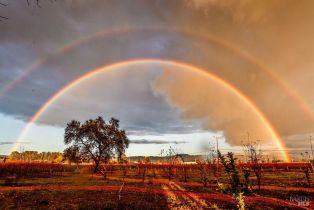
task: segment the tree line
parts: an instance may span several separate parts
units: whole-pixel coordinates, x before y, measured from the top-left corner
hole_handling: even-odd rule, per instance
[[[55,162],[57,163],[62,162],[63,158],[63,154],[59,152],[47,152],[29,151],[22,151],[24,152],[13,151],[9,156],[9,157],[11,160],[30,161],[34,161],[51,162]]]

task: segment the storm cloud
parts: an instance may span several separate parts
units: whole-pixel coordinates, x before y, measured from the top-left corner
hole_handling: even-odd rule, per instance
[[[173,141],[157,140],[151,140],[142,139],[138,140],[130,140],[130,143],[133,144],[183,144],[188,142],[185,141]]]
[[[154,58],[179,61],[202,68],[221,78],[235,87],[252,101],[289,145],[289,138],[313,134],[314,84],[313,36],[314,1],[273,1],[243,0],[235,2],[226,0],[147,1],[143,0],[128,1],[120,0],[100,1],[70,0],[51,2],[41,0],[41,7],[18,0],[7,1],[8,6],[1,9],[1,15],[10,18],[0,22],[0,90],[6,87],[10,82],[30,69],[36,62],[40,63],[8,92],[0,98],[0,113],[27,121],[55,92],[70,82],[93,69],[121,61],[144,58]],[[146,73],[134,70],[130,73],[104,76],[105,83],[100,81],[85,86],[85,93],[83,86],[68,94],[54,104],[49,111],[40,118],[39,123],[63,127],[67,121],[73,119],[84,120],[99,115],[119,117],[131,134],[192,132],[202,129],[214,131],[224,131],[229,143],[240,145],[243,133],[249,131],[257,138],[269,139],[268,134],[249,108],[226,90],[203,79],[199,79],[193,74],[185,71],[180,73],[176,70],[168,75],[164,67],[146,66]],[[84,37],[86,41],[77,41]]]
[[[160,65],[146,64],[138,65],[134,65],[113,69],[81,82],[79,85],[72,88],[54,102],[42,115],[37,122],[39,123],[63,127],[67,125],[65,124],[73,119],[82,121],[99,116],[104,116],[105,119],[112,117],[118,118],[121,122],[121,126],[131,135],[145,135],[150,134],[159,135],[167,133],[188,133],[195,132],[200,130],[200,124],[196,120],[182,121],[180,117],[180,109],[169,105],[163,96],[154,92],[152,84],[162,72]]]

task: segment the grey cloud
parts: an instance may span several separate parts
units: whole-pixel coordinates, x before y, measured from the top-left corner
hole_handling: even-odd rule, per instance
[[[314,133],[308,133],[306,134],[300,134],[296,135],[286,136],[284,138],[285,141],[287,146],[293,150],[309,150],[311,149],[310,136],[312,136],[312,143],[314,146]]]
[[[185,141],[173,141],[157,140],[151,140],[142,139],[138,140],[130,140],[130,143],[133,144],[183,144],[188,142]]]
[[[16,142],[12,142],[4,141],[5,142],[0,142],[0,145],[10,145],[15,143]]]
[[[107,119],[111,117],[118,118],[121,122],[121,126],[126,130],[129,135],[141,135],[154,134],[156,135],[168,133],[189,133],[201,130],[198,122],[192,120],[184,122],[180,118],[180,109],[170,106],[165,100],[162,95],[156,95],[152,89],[151,84],[161,72],[159,66],[149,65],[136,65],[130,66],[117,70],[107,72],[92,79],[92,82],[87,81],[80,83],[80,85],[69,90],[66,94],[56,101],[45,111],[37,122],[39,123],[64,127],[66,123],[73,119],[84,121],[91,118],[94,118],[100,115]]]
[[[15,144],[18,142],[13,141],[0,141],[0,145],[10,145]],[[19,144],[27,144],[30,142],[26,141],[23,141],[17,143]]]
[[[312,25],[313,15],[313,1],[253,1],[243,0],[235,2],[210,0],[176,1],[148,1],[144,0],[126,1],[94,1],[76,0],[58,1],[52,4],[44,1],[41,8],[34,6],[30,7],[18,0],[12,0],[3,12],[3,16],[9,16],[9,20],[1,22],[0,45],[0,88],[4,87],[7,82],[22,72],[35,61],[47,58],[48,61],[15,87],[10,93],[0,99],[0,112],[26,120],[54,93],[64,85],[91,69],[104,65],[124,60],[148,57],[180,61],[201,67],[222,78],[236,87],[258,106],[281,136],[304,134],[313,132],[313,122],[291,95],[285,92],[280,84],[260,69],[267,68],[305,101],[312,113],[314,109],[313,82],[314,75],[312,54],[314,43],[312,39],[314,32]],[[220,109],[205,110],[190,106],[190,103],[176,103],[168,92],[161,96],[146,96],[146,104],[127,105],[118,100],[116,103],[110,102],[110,106],[115,107],[120,111],[103,112],[107,104],[100,100],[95,109],[90,111],[88,102],[76,100],[69,101],[75,105],[79,103],[81,107],[76,107],[73,112],[65,113],[61,106],[56,108],[54,113],[40,123],[63,126],[66,120],[77,117],[81,120],[101,113],[115,115],[127,122],[124,126],[130,129],[130,133],[157,133],[174,131],[178,133],[201,128],[196,125],[192,128],[186,130],[186,124],[166,129],[180,121],[180,111],[188,110],[188,115],[182,114],[183,120],[205,121],[205,128],[213,130],[229,130],[231,124],[250,124],[240,116],[231,121],[229,116],[221,118],[216,115]],[[73,40],[103,31],[110,31],[114,28],[148,28],[153,26],[162,29],[126,31],[96,38],[63,53],[55,54],[63,46]],[[165,96],[172,107],[166,102],[158,108],[156,101]],[[120,83],[126,87],[134,86],[124,78]],[[129,100],[130,95],[120,93],[118,96]],[[191,96],[188,91],[184,93],[187,99]],[[228,142],[240,143],[236,138]],[[134,118],[139,113],[143,116],[138,119]],[[232,113],[232,106],[225,113]],[[159,123],[153,122],[162,117]],[[182,32],[182,28],[186,30],[191,33]],[[232,43],[232,47],[225,43]],[[217,96],[216,101],[222,97]]]

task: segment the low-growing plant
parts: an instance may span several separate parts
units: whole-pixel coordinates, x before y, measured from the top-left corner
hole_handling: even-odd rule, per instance
[[[0,209],[8,209],[8,200],[5,198],[6,197],[1,194],[0,195]]]
[[[239,193],[236,195],[237,205],[238,209],[241,210],[245,210],[245,204],[246,206],[244,198],[243,193]]]
[[[225,184],[218,181],[217,180],[218,190],[222,192],[222,193],[226,193],[225,194],[229,192],[229,188],[228,185]]]
[[[310,186],[311,185],[310,174],[309,168],[305,167],[303,169],[304,176],[307,182],[308,186]]]
[[[227,158],[220,153],[220,151],[218,151],[218,156],[220,161],[224,168],[224,170],[228,177],[229,181],[229,189],[232,194],[236,194],[240,192],[241,188],[239,173],[236,167],[235,160],[236,162],[236,159],[233,154],[232,152],[228,152],[227,157]]]
[[[236,166],[236,159],[231,151],[227,153],[226,157],[221,154],[219,150],[218,152],[218,157],[220,161],[224,168],[224,170],[228,177],[229,181],[229,186],[221,192],[227,193],[225,192],[230,192],[237,202],[237,206],[239,210],[244,210],[245,208],[245,203],[241,186],[240,178],[239,173]],[[218,185],[222,190],[223,185],[222,185],[218,183]],[[247,173],[246,176],[248,175]]]
[[[249,177],[250,177],[250,169],[248,168],[243,168],[242,171],[244,180],[243,189],[242,189],[245,194],[249,194],[251,191],[251,185],[252,185],[251,181]]]

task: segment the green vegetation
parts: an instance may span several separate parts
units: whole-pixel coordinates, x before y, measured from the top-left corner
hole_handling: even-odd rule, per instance
[[[82,161],[89,162],[90,160],[94,161],[95,167],[93,172],[97,172],[99,167],[100,163],[108,163],[111,158],[116,154],[120,162],[122,156],[129,144],[129,141],[124,130],[119,129],[119,120],[112,118],[108,123],[101,117],[97,117],[99,118],[88,120],[82,124],[79,122],[74,120],[67,124],[67,126],[65,130],[64,141],[66,145],[70,145],[64,152],[66,158],[71,161],[76,162]]]

